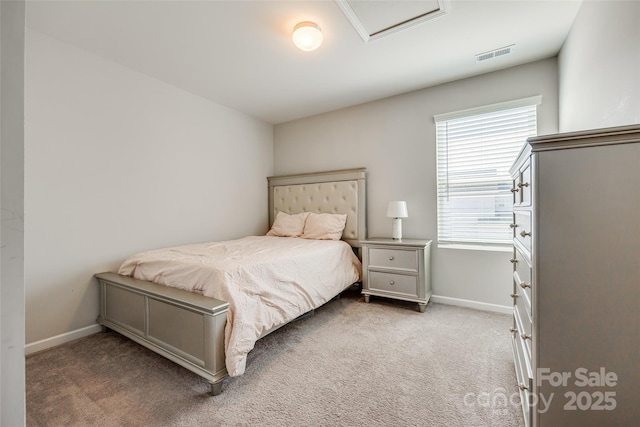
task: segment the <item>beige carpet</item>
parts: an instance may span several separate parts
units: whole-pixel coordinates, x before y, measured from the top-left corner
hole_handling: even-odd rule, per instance
[[[316,311],[315,315],[295,322],[260,340],[249,356],[247,370],[243,376],[224,380],[222,395],[210,398],[208,382],[114,332],[98,334],[27,357],[27,426],[448,426],[517,426],[523,423],[518,397],[508,331],[510,316],[429,303],[425,313],[419,313],[412,304],[373,298],[370,304],[365,304],[357,292],[350,291]]]

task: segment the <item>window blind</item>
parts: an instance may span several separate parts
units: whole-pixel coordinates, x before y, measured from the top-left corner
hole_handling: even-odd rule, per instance
[[[512,243],[512,231],[508,226],[512,220],[512,181],[508,171],[527,138],[537,134],[536,119],[536,106],[540,98],[536,97],[524,100],[476,109],[458,113],[436,116],[438,219],[438,245],[460,244],[465,245],[508,245]]]

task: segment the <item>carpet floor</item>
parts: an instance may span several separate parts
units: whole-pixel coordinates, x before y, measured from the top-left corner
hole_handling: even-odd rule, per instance
[[[29,356],[26,360],[27,426],[490,426],[495,427],[523,425],[510,344],[510,316],[430,303],[423,314],[412,304],[372,297],[367,305],[357,291],[349,290],[340,298],[316,310],[315,314],[292,323],[261,339],[248,357],[246,374],[224,380],[222,395],[211,397],[207,381],[114,332],[100,333]]]

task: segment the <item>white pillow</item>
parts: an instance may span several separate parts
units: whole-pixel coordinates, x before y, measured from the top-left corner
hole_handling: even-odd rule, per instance
[[[303,233],[305,222],[309,214],[308,212],[291,215],[283,212],[278,212],[271,229],[267,232],[266,236],[291,237],[300,237]]]
[[[347,214],[337,214],[321,213],[323,214],[310,213],[306,220],[303,233],[301,237],[307,239],[330,240],[340,240],[346,224]]]

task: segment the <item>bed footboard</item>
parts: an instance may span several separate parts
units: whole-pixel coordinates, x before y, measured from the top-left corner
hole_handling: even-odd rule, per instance
[[[227,374],[224,350],[224,331],[229,303],[219,300],[113,273],[99,273],[94,276],[98,279],[100,300],[98,323],[131,339],[208,380],[211,385],[211,393],[215,395],[220,393],[223,380]]]

